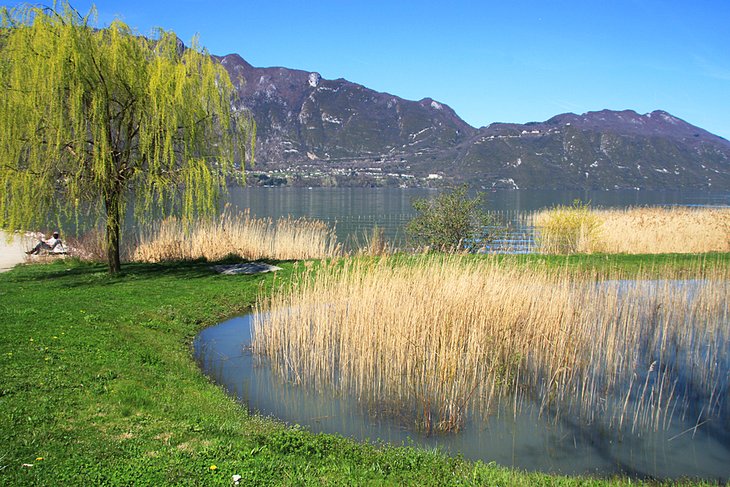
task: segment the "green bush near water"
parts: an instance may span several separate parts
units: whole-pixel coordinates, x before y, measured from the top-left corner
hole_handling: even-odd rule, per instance
[[[412,205],[417,214],[407,225],[406,230],[411,242],[417,245],[426,246],[433,250],[452,252],[464,251],[475,252],[490,242],[501,232],[497,220],[483,209],[485,194],[479,192],[473,199],[467,196],[468,188],[465,184],[437,195],[433,198],[418,198],[413,201]]]
[[[0,485],[231,485],[231,475],[242,475],[241,485],[359,484],[364,485],[606,485],[602,480],[529,474],[478,462],[474,463],[411,447],[371,446],[333,435],[316,434],[250,414],[204,376],[192,360],[190,344],[198,330],[250,309],[260,289],[289,282],[295,263],[276,263],[285,269],[276,275],[226,276],[214,274],[206,263],[130,264],[119,277],[108,276],[105,266],[64,261],[48,265],[22,266],[0,276],[0,478]],[[623,265],[621,256],[591,260],[595,267]],[[562,258],[535,257],[535,265],[556,265]],[[716,261],[727,266],[729,256],[722,254]],[[617,479],[610,483],[629,484],[627,480]]]

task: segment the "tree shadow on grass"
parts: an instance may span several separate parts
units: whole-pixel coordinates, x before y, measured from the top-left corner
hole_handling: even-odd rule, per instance
[[[208,261],[204,259],[155,263],[123,263],[121,272],[116,275],[109,275],[107,264],[86,262],[75,260],[54,262],[47,264],[26,265],[18,267],[4,275],[6,282],[38,282],[64,280],[63,285],[69,287],[77,287],[89,285],[112,285],[124,283],[132,280],[153,277],[172,277],[188,280],[219,276],[224,279],[238,279],[257,276],[261,274],[243,275],[224,275],[215,271],[212,266],[247,263],[253,261],[233,256],[229,256],[223,259],[215,261]],[[260,259],[255,261],[278,266],[294,261],[288,261],[272,259]]]

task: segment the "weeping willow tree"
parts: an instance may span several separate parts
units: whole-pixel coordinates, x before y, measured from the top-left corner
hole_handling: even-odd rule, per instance
[[[120,237],[126,206],[133,202],[135,221],[175,212],[188,219],[212,214],[229,178],[243,180],[245,165],[253,162],[255,126],[249,114],[233,107],[234,88],[225,70],[194,42],[191,48],[183,48],[174,33],[160,30],[153,39],[140,36],[119,20],[102,29],[94,28],[94,9],[84,17],[64,2],[51,9],[27,6],[10,9],[2,7],[0,33],[0,145],[0,226],[10,230],[34,228],[55,214],[78,214],[83,208],[105,221],[107,258],[111,274],[120,271]]]

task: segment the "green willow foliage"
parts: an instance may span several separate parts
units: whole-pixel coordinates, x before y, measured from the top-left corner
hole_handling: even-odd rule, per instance
[[[94,10],[82,17],[65,2],[51,9],[26,6],[0,11],[0,84],[3,94],[0,106],[0,226],[13,230],[42,225],[49,214],[88,209],[106,218],[107,250],[111,273],[119,270],[120,226],[126,204],[134,198],[135,218],[141,221],[155,215],[179,212],[187,218],[213,214],[228,177],[243,180],[245,163],[252,164],[256,125],[248,113],[234,108],[233,102],[236,92],[225,69],[194,41],[192,48],[183,48],[174,33],[160,30],[155,40],[139,36],[120,20],[103,29],[93,28]]]

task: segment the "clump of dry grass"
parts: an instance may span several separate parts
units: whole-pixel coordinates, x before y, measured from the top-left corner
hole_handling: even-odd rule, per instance
[[[356,254],[363,256],[381,256],[392,255],[395,251],[395,249],[391,243],[386,239],[384,230],[376,225],[369,231],[371,232],[365,234],[364,243],[356,242]]]
[[[671,274],[663,281],[621,281],[609,276],[597,280],[502,265],[491,259],[476,263],[451,257],[400,264],[391,258],[348,260],[305,271],[293,289],[283,289],[265,300],[253,328],[253,350],[270,359],[275,369],[284,379],[318,388],[353,394],[371,408],[407,416],[425,431],[457,431],[471,414],[486,416],[507,409],[516,412],[529,403],[541,414],[571,415],[590,423],[600,422],[613,429],[639,431],[665,428],[679,416],[699,413],[707,417],[728,414],[729,325],[727,297],[730,293],[727,269],[711,270],[704,281],[691,286],[673,282]]]
[[[576,202],[571,206],[565,206],[561,205],[538,213],[534,216],[534,224],[539,230],[537,241],[538,247],[542,253],[556,254],[569,253],[588,253],[592,252],[597,240],[600,221],[596,213],[590,209],[589,205]]]
[[[730,252],[730,208],[691,208],[683,207],[661,208],[657,207],[593,210],[584,205],[576,207],[560,207],[539,212],[532,218],[538,233],[538,249],[543,253],[603,252],[608,253],[683,253]]]
[[[603,210],[597,213],[602,222],[600,230],[601,234],[599,251],[614,253],[697,253],[717,251],[724,252],[730,251],[730,208],[696,208],[675,207],[669,208],[631,208],[623,210]]]
[[[240,213],[225,212],[217,221],[197,221],[187,225],[179,219],[169,217],[141,233],[138,244],[132,255],[133,261],[154,262],[173,260],[188,260],[202,258],[213,261],[232,255],[251,260],[263,258],[288,260],[332,257],[340,254],[341,250],[333,230],[323,222],[305,219],[281,218],[277,220],[252,218],[248,212]]]
[[[62,243],[67,247],[69,254],[82,260],[98,262],[102,262],[106,260],[106,253],[105,230],[100,228],[94,228],[79,237],[69,236]],[[126,261],[131,250],[132,244],[125,240],[122,244],[120,251],[122,258]]]

